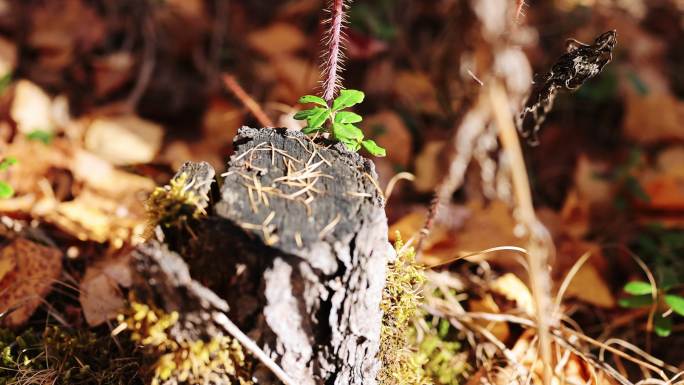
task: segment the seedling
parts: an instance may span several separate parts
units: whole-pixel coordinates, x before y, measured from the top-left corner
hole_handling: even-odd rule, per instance
[[[667,317],[673,312],[684,317],[684,297],[669,293],[674,287],[673,281],[665,282],[662,287],[654,289],[650,283],[641,281],[633,281],[626,284],[623,289],[629,296],[619,300],[620,306],[628,308],[639,308],[652,306],[656,303],[656,310],[654,318],[654,330],[657,335],[663,337],[669,336],[673,327],[672,317]]]
[[[0,199],[4,199],[11,198],[14,194],[14,189],[6,182],[0,180]],[[10,167],[18,162],[16,158],[12,157],[6,157],[0,161],[0,171],[4,171],[10,168]]]
[[[43,143],[47,145],[51,144],[54,138],[54,133],[45,130],[35,129],[37,130],[32,131],[26,135],[27,139],[33,141],[38,141]]]
[[[298,103],[305,104],[315,104],[316,106],[299,112],[293,117],[298,120],[307,120],[307,126],[301,131],[306,134],[310,134],[327,131],[336,140],[343,143],[350,151],[356,152],[362,147],[372,155],[382,157],[386,156],[386,150],[376,144],[373,140],[365,139],[362,130],[355,125],[363,120],[361,116],[353,112],[344,110],[362,102],[365,96],[362,91],[347,89],[340,91],[339,96],[334,99],[330,107],[323,98],[312,95],[307,95],[300,98]]]

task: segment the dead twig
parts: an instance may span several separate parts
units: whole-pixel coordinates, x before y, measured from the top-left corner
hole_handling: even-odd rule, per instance
[[[235,95],[252,114],[263,127],[274,127],[274,123],[264,112],[258,103],[240,86],[235,77],[229,74],[223,74],[222,79],[225,87]]]

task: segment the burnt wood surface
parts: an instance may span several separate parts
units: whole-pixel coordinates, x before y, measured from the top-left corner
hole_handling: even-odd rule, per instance
[[[375,384],[380,364],[377,359],[382,315],[379,306],[385,279],[385,265],[394,252],[387,239],[387,221],[384,211],[384,201],[375,181],[377,177],[372,162],[346,150],[343,144],[315,143],[299,132],[280,129],[257,129],[242,127],[235,139],[235,152],[219,181],[220,191],[215,191],[207,216],[188,224],[187,229],[166,230],[164,236],[170,248],[179,253],[188,264],[190,276],[230,305],[228,316],[272,357],[296,383],[304,385],[325,384]],[[205,181],[212,174],[205,164],[188,164],[182,169],[208,193]],[[261,384],[278,383],[268,370],[261,368],[254,373]]]

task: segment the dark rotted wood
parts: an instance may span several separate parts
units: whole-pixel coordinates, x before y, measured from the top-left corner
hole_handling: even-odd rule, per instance
[[[210,206],[206,217],[188,224],[189,231],[166,231],[166,242],[188,262],[190,277],[230,304],[229,317],[246,332],[299,384],[373,385],[380,365],[377,359],[382,314],[379,308],[385,277],[385,266],[393,251],[387,239],[387,225],[383,199],[374,182],[377,177],[372,162],[346,150],[342,144],[314,143],[299,132],[280,129],[257,129],[242,127],[235,139],[235,152],[220,180],[220,197]],[[193,182],[205,187],[210,175],[206,164],[188,163],[183,168]],[[255,374],[261,384],[278,383],[267,369],[261,368]]]

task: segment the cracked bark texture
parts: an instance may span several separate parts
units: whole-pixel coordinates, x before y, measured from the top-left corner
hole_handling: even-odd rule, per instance
[[[192,235],[185,231],[165,231],[166,242],[186,260],[192,277],[224,299],[231,306],[227,316],[254,339],[299,385],[375,385],[380,364],[377,359],[382,314],[379,308],[385,279],[385,267],[394,252],[387,238],[387,223],[382,195],[374,182],[377,177],[372,162],[348,150],[340,143],[314,143],[300,132],[281,129],[257,129],[242,127],[235,139],[235,152],[219,182],[220,186],[206,217],[189,224]],[[279,383],[264,367],[255,372],[260,384]],[[192,170],[205,167],[184,167],[194,181],[203,181],[201,177],[195,178]]]

